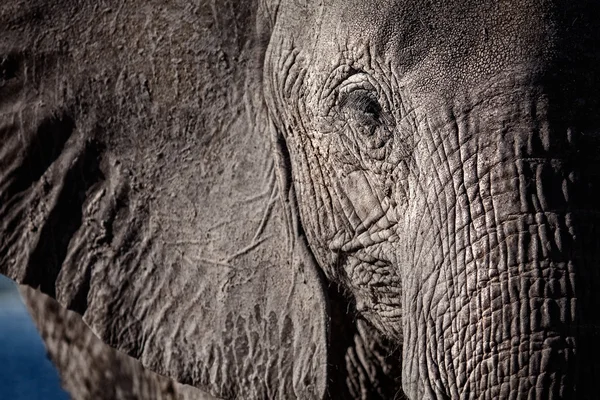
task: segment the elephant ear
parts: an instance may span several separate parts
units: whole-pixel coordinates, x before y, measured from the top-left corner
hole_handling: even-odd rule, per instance
[[[224,398],[322,398],[326,382],[327,303],[320,276],[296,222],[293,190],[278,183],[278,168],[270,135],[272,129],[263,107],[261,85],[263,44],[258,6],[252,2],[129,1],[3,0],[0,13],[0,272],[56,298],[61,304],[81,314],[93,331],[108,344],[139,359],[146,367]]]

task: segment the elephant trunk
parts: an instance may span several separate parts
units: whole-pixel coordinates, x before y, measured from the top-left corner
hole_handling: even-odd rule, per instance
[[[598,148],[590,123],[575,125],[572,119],[557,119],[553,115],[577,115],[565,113],[565,103],[543,93],[530,91],[527,95],[513,92],[513,98],[497,97],[464,110],[452,109],[437,124],[437,136],[447,156],[447,173],[437,164],[439,182],[426,185],[429,210],[445,210],[419,223],[413,263],[423,275],[410,275],[404,300],[411,313],[405,320],[404,380],[407,391],[423,398],[471,398],[486,399],[509,398],[552,399],[585,398],[600,375],[600,345],[596,344],[600,330],[600,224],[600,203],[595,199],[600,180],[596,173]],[[430,162],[436,164],[435,156],[429,151],[429,161],[420,160],[422,169]],[[414,376],[426,376],[428,384],[420,384]],[[417,365],[410,362],[419,359],[428,361]],[[555,109],[563,106],[560,114]]]

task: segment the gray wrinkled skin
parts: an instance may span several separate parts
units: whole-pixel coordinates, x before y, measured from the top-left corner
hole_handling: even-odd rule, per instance
[[[489,0],[326,1],[247,1],[229,2],[175,1],[7,0],[0,8],[0,272],[48,294],[79,314],[103,341],[140,360],[146,367],[224,398],[286,398],[535,399],[594,399],[600,372],[600,301],[599,168],[600,19],[593,1]]]
[[[65,309],[51,298],[23,285],[20,289],[23,298],[44,341],[49,357],[58,369],[62,385],[73,400],[214,400],[217,399],[190,386],[179,384],[143,368],[138,361],[109,347],[97,338],[82,321],[79,315]]]

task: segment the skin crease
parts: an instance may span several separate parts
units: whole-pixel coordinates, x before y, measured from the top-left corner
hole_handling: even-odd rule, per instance
[[[598,341],[600,286],[599,164],[600,22],[593,1],[493,0],[327,1],[174,1],[5,0],[0,11],[0,273],[47,294],[78,314],[102,341],[139,360],[147,368],[225,399],[409,398],[414,399],[594,399],[600,371]]]

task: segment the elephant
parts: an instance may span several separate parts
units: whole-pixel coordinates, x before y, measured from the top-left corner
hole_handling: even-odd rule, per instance
[[[417,0],[360,2],[353,0],[263,0],[219,1],[187,0],[4,0],[0,8],[0,272],[51,297],[78,314],[100,339],[156,372],[225,399],[407,398],[412,399],[592,399],[599,374],[600,282],[599,119],[600,20],[592,0]]]

